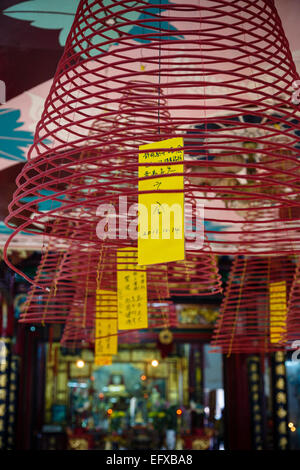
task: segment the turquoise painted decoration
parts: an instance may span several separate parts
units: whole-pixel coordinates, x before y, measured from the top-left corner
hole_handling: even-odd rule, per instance
[[[47,29],[53,29],[60,30],[59,37],[59,44],[64,47],[69,32],[71,28],[79,2],[79,0],[31,0],[23,2],[17,4],[4,10],[5,15],[21,20],[30,21],[31,26]],[[172,2],[168,0],[148,0],[149,8],[142,8],[141,12],[137,11],[132,11],[124,12],[124,5],[115,0],[103,0],[103,5],[110,9],[111,14],[114,14],[118,24],[118,28],[121,33],[133,35],[133,40],[142,43],[147,43],[152,42],[147,38],[143,38],[143,35],[153,33],[152,39],[155,39],[155,28],[166,30],[172,32],[177,32],[176,28],[167,21],[143,23],[134,25],[131,23],[149,19],[163,10],[158,7],[160,5],[168,5]],[[108,43],[103,42],[102,51],[106,52],[112,44],[110,40],[115,40],[118,45],[119,32],[109,28],[105,33]],[[100,30],[108,27],[105,23],[105,11],[99,10],[99,5],[95,4],[90,9],[97,11],[97,17],[99,20]],[[134,1],[129,1],[125,4],[129,9],[131,4],[135,7],[138,2]],[[175,39],[179,40],[181,36],[171,36],[165,36],[165,40]],[[84,32],[86,38],[93,33],[93,29],[88,29]],[[88,46],[88,43],[82,38],[81,50]],[[88,52],[90,56],[96,55],[100,52],[92,49]],[[94,42],[99,45],[98,38],[94,36]],[[93,0],[88,0],[88,3],[93,4]],[[141,2],[141,8],[145,4]],[[118,15],[122,10],[122,15]]]
[[[71,28],[79,2],[79,0],[32,0],[30,1],[24,1],[6,9],[3,13],[10,17],[21,20],[29,21],[32,26],[44,29],[51,29],[60,30],[59,37],[59,44],[64,47],[67,37]]]
[[[0,157],[6,159],[17,161],[25,161],[27,149],[33,142],[34,136],[32,132],[18,129],[23,125],[23,122],[19,121],[20,117],[20,110],[14,109],[8,109],[0,108],[0,140],[1,144],[0,149]]]

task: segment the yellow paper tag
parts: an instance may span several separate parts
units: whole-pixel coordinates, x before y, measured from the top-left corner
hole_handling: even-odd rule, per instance
[[[287,306],[286,281],[281,281],[279,282],[274,282],[269,284],[269,291],[270,313],[270,343],[277,343],[283,339],[283,336],[286,331]]]
[[[96,290],[95,311],[95,365],[97,360],[102,361],[106,354],[117,354],[117,296],[116,292],[105,290]]]
[[[95,304],[96,318],[117,318],[117,293],[112,291],[104,290],[96,290],[96,297]]]
[[[95,355],[94,364],[97,366],[102,366],[111,365],[112,363],[112,356],[100,356],[96,357]]]
[[[117,343],[118,345],[117,336],[117,319],[102,319],[104,318],[98,319],[96,317],[95,324],[95,357],[106,355],[112,355],[117,354]]]
[[[183,138],[177,137],[171,139],[139,146],[139,163],[170,163],[167,165],[139,166],[139,178],[152,176],[156,177],[139,181],[138,187],[139,191],[152,191],[148,194],[139,194],[138,239],[138,264],[147,265],[173,261],[184,260],[185,256],[184,241],[184,176],[167,176],[178,173],[183,173],[184,169],[183,164],[173,164],[184,160],[183,143]],[[168,193],[161,193],[162,190],[178,190],[178,192]]]
[[[136,248],[125,248],[117,251],[117,269],[118,305],[118,327],[120,330],[141,329],[148,327],[147,300],[147,283],[146,270],[144,267],[137,265],[137,252]]]

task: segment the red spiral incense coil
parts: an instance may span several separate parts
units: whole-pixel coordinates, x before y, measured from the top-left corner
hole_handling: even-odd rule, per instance
[[[117,291],[117,274],[118,268],[116,255],[114,251],[107,252],[89,251],[77,245],[66,251],[46,252],[43,256],[36,275],[35,282],[31,287],[20,318],[20,322],[33,323],[65,322],[69,314],[69,310],[74,304],[74,295],[79,311],[83,311],[86,300],[92,298],[93,306],[95,311],[95,293],[97,289]],[[155,270],[148,269],[147,276],[147,298],[158,300],[168,298],[170,294],[167,288],[167,269],[162,265],[158,265]],[[129,262],[136,263],[137,251],[133,251],[126,254]]]
[[[198,296],[213,295],[222,292],[222,284],[215,256],[209,253],[200,255],[192,255],[190,252],[186,257],[184,262],[168,263],[168,285],[171,296]]]
[[[295,271],[295,263],[293,257],[272,256],[267,258],[263,257],[236,257],[231,270],[220,312],[214,332],[212,345],[215,350],[219,348],[224,353],[265,353],[284,349],[286,344],[287,314],[287,300]]]
[[[67,318],[76,293],[77,303],[81,302],[80,310],[82,310],[86,298],[94,295],[97,289],[108,290],[117,292],[117,272],[124,269],[118,264],[118,253],[113,249],[109,249],[103,244],[99,250],[96,246],[93,251],[83,243],[70,242],[68,247],[58,243],[53,238],[42,257],[33,285],[30,289],[20,318],[20,322],[33,323],[65,322]],[[147,266],[147,295],[150,300],[164,301],[172,296],[185,295],[198,296],[211,295],[222,291],[221,280],[215,258],[209,254],[196,254],[192,256],[188,254],[185,261]],[[126,251],[126,262],[130,264],[137,264],[137,253],[135,249]],[[119,262],[123,262],[120,256]]]
[[[69,228],[73,225],[72,236],[87,243],[96,243],[97,206],[107,202],[116,204],[120,195],[127,196],[131,202],[136,202],[138,195],[138,145],[181,136],[184,140],[186,195],[205,205],[206,234],[215,253],[271,254],[299,252],[299,170],[299,112],[292,99],[292,84],[299,79],[280,20],[272,0],[236,0],[198,1],[162,0],[153,4],[145,0],[137,2],[81,0],[40,121],[37,126],[34,143],[29,152],[28,161],[17,179],[17,187],[6,222],[14,231],[7,244],[22,230],[55,236],[55,221],[60,220],[65,228],[61,238],[70,238]],[[251,231],[257,235],[250,246],[246,243],[240,244],[240,237],[249,214],[255,210],[257,216],[251,223]],[[115,246],[127,246],[128,240],[107,241]],[[42,211],[41,206],[50,201],[52,206]],[[86,216],[79,218],[79,208],[83,209]],[[259,236],[267,230],[268,237]]]
[[[88,347],[94,344],[95,340],[95,318],[94,313],[88,315],[85,323],[83,324],[82,319],[76,313],[78,310],[76,308],[71,310],[66,322],[61,340],[62,346],[70,348],[79,347]],[[149,328],[150,329],[172,328],[177,326],[177,321],[176,312],[174,306],[171,302],[155,303],[151,302],[148,306]],[[118,342],[128,341],[131,343],[133,339],[138,337],[137,334],[138,330],[124,331],[118,331]],[[111,318],[118,318],[116,316]]]

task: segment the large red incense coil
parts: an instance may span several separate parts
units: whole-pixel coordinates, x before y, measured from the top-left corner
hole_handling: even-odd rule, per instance
[[[83,306],[86,296],[93,295],[97,289],[117,291],[117,271],[122,269],[117,262],[117,252],[113,249],[109,249],[103,244],[99,250],[88,248],[83,244],[74,243],[70,242],[68,247],[59,246],[52,240],[43,254],[33,285],[30,289],[20,321],[30,323],[65,322],[74,297],[74,293],[82,295],[80,300]],[[147,295],[149,299],[161,301],[173,296],[184,295],[210,295],[220,292],[222,288],[220,276],[214,256],[209,254],[196,255],[192,256],[188,255],[185,262],[181,262],[154,265],[147,267]],[[128,249],[124,261],[130,264],[137,262],[137,251]],[[118,257],[121,263],[123,258]]]
[[[215,327],[212,344],[215,351],[219,349],[224,353],[265,353],[285,349],[287,306],[287,297],[290,290],[295,270],[295,261],[293,257],[271,257],[236,257],[233,264],[228,281],[218,320]],[[277,299],[274,305],[271,295],[271,289],[277,289],[281,297],[281,303],[278,308]]]
[[[167,267],[168,271],[168,287],[171,296],[198,296],[213,295],[222,292],[222,284],[220,275],[218,269],[216,257],[209,253],[200,255],[188,253],[184,262],[168,263]]]
[[[81,311],[86,298],[94,295],[97,289],[117,291],[117,269],[116,254],[112,251],[105,253],[80,250],[77,245],[67,252],[46,252],[43,256],[36,275],[35,284],[31,286],[20,320],[21,322],[32,323],[65,322],[74,301],[74,296],[76,292],[77,303],[81,301]],[[155,270],[147,269],[147,295],[149,299],[161,300],[170,296],[167,287],[167,271],[163,265],[158,265]],[[136,252],[129,252],[127,259],[136,264]],[[83,263],[86,267],[82,270]]]
[[[246,1],[214,0],[184,2],[174,0],[153,5],[146,1],[134,2],[118,1],[113,2],[82,0],[80,4],[39,123],[36,130],[35,141],[29,153],[29,160],[19,177],[7,224],[18,232],[25,229],[34,233],[52,233],[53,220],[61,219],[66,225],[78,223],[79,227],[73,234],[86,241],[97,241],[94,228],[96,203],[115,200],[121,194],[137,197],[137,175],[138,145],[177,136],[184,137],[185,175],[190,184],[184,189],[205,205],[206,232],[215,252],[225,253],[237,250],[247,211],[255,209],[258,216],[252,225],[253,232],[259,234],[263,225],[260,211],[270,208],[269,239],[262,243],[259,235],[256,239],[256,252],[273,253],[275,235],[277,252],[299,251],[299,214],[294,210],[292,223],[284,223],[289,217],[284,209],[299,207],[300,201],[296,199],[299,185],[299,119],[296,105],[291,100],[292,84],[298,77],[281,23],[272,0]],[[86,206],[88,224],[81,230],[76,208]],[[48,200],[56,201],[60,206],[47,211],[47,217],[37,204]],[[85,188],[97,189],[95,197],[83,194]],[[86,186],[81,188],[81,199],[73,196],[78,192],[84,176]],[[243,244],[242,253],[251,253],[252,249]],[[80,157],[83,151],[90,153],[82,162]],[[286,231],[294,245],[286,244]],[[96,120],[99,129],[90,133]],[[96,175],[98,183],[88,181]],[[274,226],[273,221],[280,221],[280,227]]]
[[[94,243],[88,243],[76,240],[72,233],[78,226],[77,220],[66,227],[63,220],[57,220],[52,228],[56,236],[51,238],[46,251],[43,255],[37,274],[34,280],[34,286],[30,289],[24,312],[20,320],[27,323],[34,322],[65,322],[68,311],[68,303],[72,298],[73,292],[81,289],[83,297],[95,291],[98,278],[101,279],[101,289],[117,290],[117,247],[110,247],[102,242]],[[174,263],[156,265],[147,267],[147,277],[148,299],[164,300],[173,295],[181,295],[187,292],[186,283],[190,282],[188,294],[193,295],[207,295],[221,291],[221,284],[214,257],[210,255],[192,254],[188,250],[185,262],[180,264]],[[80,207],[78,213],[79,221],[83,220],[82,225],[83,229],[85,224],[84,209]],[[131,262],[137,263],[137,254],[133,247]],[[179,278],[179,271],[184,268],[184,278]],[[42,295],[39,288],[46,290],[48,294]],[[69,241],[64,241],[61,236],[69,237]],[[184,280],[185,288],[178,283]],[[66,286],[66,288],[57,290],[61,286]],[[168,284],[170,278],[170,289]]]
[[[71,310],[65,325],[61,343],[65,347],[86,347],[94,344],[95,340],[95,316],[94,311],[87,315],[85,323],[83,322],[81,317],[77,315],[78,310],[76,308]],[[177,321],[176,312],[174,306],[171,302],[166,302],[162,303],[148,303],[148,309],[149,329],[171,328],[177,326]],[[124,331],[118,331],[118,341],[126,338],[127,341],[131,339],[136,330],[128,331],[122,330]],[[117,318],[117,316],[113,317],[110,318]]]
[[[50,292],[39,292],[35,299],[29,294],[29,305],[21,316],[21,322],[28,323],[65,323],[65,327],[62,342],[63,346],[75,347],[82,346],[93,343],[95,338],[94,330],[96,314],[96,305],[95,301],[96,295],[95,284],[93,290],[89,289],[82,285],[77,286],[74,284],[72,290],[68,285],[58,286],[54,295]],[[148,320],[150,329],[157,328],[168,328],[177,326],[177,320],[175,308],[171,302],[152,301],[148,303]],[[101,318],[114,320],[118,318],[118,311],[117,300],[115,297],[115,301],[104,299],[101,304]],[[116,334],[122,336],[128,332],[120,331]]]
[[[164,264],[152,265],[146,267],[147,274],[148,294],[150,298],[164,299],[178,295],[190,295],[199,296],[216,294],[222,291],[221,279],[216,261],[216,257],[210,254],[192,254],[189,251],[186,256],[186,260],[182,262],[172,262]],[[83,260],[86,264],[91,281],[93,285],[100,269],[101,285],[103,289],[107,288],[116,290],[117,282],[117,271],[123,269],[118,266],[117,258],[118,252],[113,249],[107,249],[102,247],[100,251],[90,249],[86,250],[76,244],[73,247],[68,249],[68,257],[64,254],[60,254],[62,261],[59,270],[55,264],[55,275],[51,271],[48,276],[48,288],[52,288],[59,282],[71,281],[78,273]],[[129,263],[137,263],[137,251],[127,251],[124,260],[128,260],[129,255]],[[85,277],[81,274],[75,283],[78,285],[86,283]],[[123,261],[119,254],[119,262]]]

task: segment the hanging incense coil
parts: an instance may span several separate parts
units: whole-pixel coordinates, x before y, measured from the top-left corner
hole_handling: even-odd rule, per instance
[[[15,230],[6,245],[22,230],[56,237],[55,220],[61,221],[62,232],[59,236],[97,244],[97,206],[109,202],[116,204],[120,195],[128,197],[131,204],[138,199],[138,161],[139,145],[175,137],[184,137],[186,195],[205,205],[206,234],[215,253],[241,252],[248,254],[255,252],[270,254],[274,252],[291,253],[299,251],[299,217],[294,210],[293,221],[281,216],[283,209],[300,207],[297,197],[300,177],[299,148],[299,112],[289,97],[293,82],[299,79],[280,20],[273,2],[265,0],[234,5],[227,0],[207,0],[204,5],[195,0],[190,0],[188,7],[185,2],[173,2],[151,5],[146,0],[134,3],[81,0],[40,121],[36,130],[34,143],[29,152],[28,161],[17,179],[17,187],[6,223]],[[240,235],[253,207],[257,210],[257,221],[252,224],[253,233],[259,234],[264,213],[269,215],[266,221],[271,235],[263,241],[257,236],[250,247],[245,244],[239,249]],[[128,246],[129,240],[106,240],[109,246]],[[45,202],[51,205],[45,210],[40,209]]]
[[[284,349],[287,324],[287,299],[295,272],[295,260],[291,257],[240,257],[235,258],[230,274],[220,311],[220,315],[215,327],[212,344],[214,349],[219,349],[224,353],[265,353]]]
[[[100,251],[88,249],[84,244],[70,243],[68,248],[62,245],[56,244],[53,238],[42,257],[35,279],[35,284],[30,288],[23,312],[20,318],[21,322],[32,323],[65,322],[75,294],[81,293],[82,306],[87,295],[94,294],[97,289],[117,291],[117,273],[119,269],[117,259],[117,252],[112,249],[108,250],[105,246],[101,247]],[[163,301],[173,296],[184,295],[200,296],[218,293],[222,290],[221,280],[214,255],[204,254],[190,256],[188,253],[186,261],[155,265],[147,267],[147,295],[149,299]],[[126,253],[126,261],[129,265],[137,263],[137,251],[128,249]]]
[[[117,248],[113,248],[102,242],[94,243],[79,242],[73,235],[74,225],[70,224],[66,232],[64,222],[57,220],[52,230],[55,231],[55,237],[51,237],[46,251],[43,255],[34,283],[30,290],[21,321],[29,323],[44,322],[65,322],[68,314],[68,308],[74,292],[82,291],[82,298],[94,293],[95,289],[102,289],[117,290],[117,274],[118,270],[117,259]],[[173,295],[178,295],[186,293],[186,287],[178,286],[178,281],[184,281],[180,276],[180,270],[184,270],[185,284],[190,281],[191,295],[207,295],[221,291],[220,277],[218,273],[214,258],[210,255],[203,255],[193,254],[193,263],[189,251],[187,251],[187,258],[184,264],[171,263],[147,266],[147,287],[149,299],[164,300]],[[126,255],[129,263],[137,263],[137,254],[136,249],[127,248]],[[78,215],[83,219],[82,228],[85,221],[81,207]],[[68,240],[59,237],[68,234]],[[195,272],[195,261],[198,268]],[[176,269],[176,275],[171,274]],[[46,289],[46,294],[40,291]],[[168,277],[170,277],[171,288],[170,286]]]
[[[95,343],[95,315],[94,311],[87,315],[84,323],[82,317],[76,315],[77,310],[72,309],[68,317],[65,325],[61,343],[65,347],[73,348],[76,347],[89,347]],[[176,312],[174,306],[171,302],[166,302],[162,303],[149,303],[148,307],[149,329],[173,328],[177,326],[177,321]],[[126,331],[118,331],[118,343],[120,339],[122,344],[125,340],[131,343],[131,340],[137,337],[137,330]],[[111,317],[111,319],[117,319],[117,314]]]
[[[189,254],[184,262],[168,263],[168,285],[171,296],[198,296],[213,295],[222,292],[222,284],[215,256],[211,254],[193,255]]]
[[[51,252],[46,252],[43,256],[36,275],[35,284],[31,286],[20,320],[21,322],[32,323],[65,322],[69,313],[69,309],[73,304],[75,292],[82,311],[86,297],[95,294],[96,289],[117,291],[117,276],[118,266],[115,252],[111,251],[104,254],[88,251],[73,245],[69,251]],[[161,300],[169,297],[167,278],[167,268],[163,265],[157,265],[154,269],[148,268],[147,273],[147,295],[149,299]],[[127,262],[136,263],[137,253],[134,251],[127,253]]]

